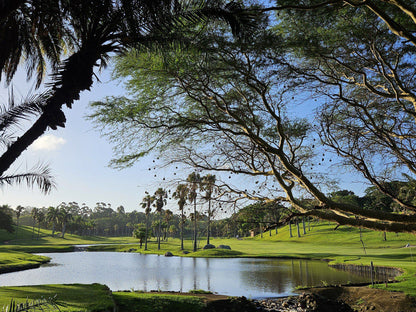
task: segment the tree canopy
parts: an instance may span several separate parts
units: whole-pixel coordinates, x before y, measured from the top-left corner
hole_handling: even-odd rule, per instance
[[[198,30],[198,37],[191,29],[185,35],[193,40],[189,49],[173,48],[166,53],[138,50],[132,50],[117,62],[115,76],[127,80],[126,85],[130,93],[128,97],[112,97],[92,104],[94,111],[92,117],[117,148],[118,157],[112,161],[115,167],[127,166],[149,152],[158,151],[172,162],[178,162],[209,171],[234,173],[251,177],[257,186],[256,190],[228,188],[235,194],[253,199],[286,201],[297,210],[297,214],[310,215],[344,224],[394,232],[416,230],[413,199],[391,191],[388,184],[403,174],[414,177],[415,84],[414,43],[412,32],[406,31],[415,26],[414,8],[399,1],[386,1],[378,5],[371,1],[306,1],[294,6],[291,1],[279,1],[279,6],[261,9],[279,13],[274,22],[263,21],[263,27],[249,37],[236,40],[225,31]],[[325,152],[340,160],[339,164],[359,173],[380,191],[396,202],[401,213],[364,208],[352,200],[342,201],[327,195],[319,177],[325,174],[319,166],[326,159]],[[288,111],[305,100],[305,94],[316,100],[317,110],[314,118],[298,118]],[[147,140],[143,141],[138,133],[145,133]]]

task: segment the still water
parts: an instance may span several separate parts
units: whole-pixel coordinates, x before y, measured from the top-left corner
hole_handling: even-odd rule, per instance
[[[258,259],[236,258],[229,259],[209,258],[167,257],[155,255],[144,255],[136,253],[96,252],[73,252],[71,253],[55,253],[41,254],[52,258],[51,262],[36,269],[4,274],[0,274],[0,286],[9,286],[49,284],[94,283],[106,284],[112,290],[139,290],[148,291],[153,290],[188,291],[194,289],[201,289],[232,296],[245,296],[251,298],[282,296],[291,295],[294,288],[300,285],[322,285],[322,283],[337,284],[351,282],[366,282],[368,278],[329,268],[324,261],[273,259]]]

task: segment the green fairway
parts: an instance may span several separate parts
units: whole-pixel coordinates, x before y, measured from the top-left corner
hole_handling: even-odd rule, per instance
[[[106,286],[97,284],[88,285],[76,284],[69,285],[47,285],[31,286],[9,287],[0,287],[0,308],[10,304],[11,299],[15,300],[18,303],[24,303],[24,302],[42,298],[48,298],[56,296],[57,303],[63,303],[64,305],[59,307],[61,311],[112,311],[114,307],[114,302],[110,291]]]
[[[132,312],[136,311],[145,312],[183,312],[192,311],[199,312],[204,306],[203,301],[199,298],[190,296],[178,295],[155,294],[131,292],[115,292],[113,295],[115,301],[120,311]]]
[[[138,252],[163,254],[168,251],[172,252],[174,256],[209,257],[270,257],[293,258],[324,259],[330,259],[332,263],[339,263],[355,265],[370,265],[371,261],[376,266],[394,267],[402,269],[403,273],[398,279],[401,283],[389,284],[388,289],[392,290],[403,291],[408,294],[416,295],[416,279],[414,275],[416,271],[416,238],[413,234],[393,233],[387,233],[387,240],[383,241],[383,233],[367,230],[361,230],[363,244],[360,240],[360,233],[359,229],[347,227],[340,227],[334,230],[335,225],[326,223],[312,223],[305,235],[301,229],[301,237],[297,237],[296,227],[291,227],[294,237],[290,238],[288,226],[280,228],[276,236],[274,229],[269,237],[269,232],[263,234],[263,238],[258,235],[254,238],[234,239],[236,238],[222,239],[217,238],[211,239],[211,243],[217,246],[221,244],[230,246],[232,250],[219,249],[201,250],[205,243],[202,238],[199,242],[200,249],[196,252],[192,252],[192,241],[185,241],[185,249],[190,254],[185,254],[180,249],[180,239],[170,239],[161,243],[161,249],[157,251],[157,245],[154,240],[150,241],[147,252],[137,246],[133,246]],[[134,248],[130,245],[119,245],[112,246],[100,246],[91,248],[95,250],[124,251]],[[378,285],[379,288],[385,288],[385,285]]]
[[[274,230],[263,234],[263,239],[259,235],[253,238],[212,238],[211,243],[217,246],[221,244],[230,246],[232,250],[220,249],[202,250],[205,242],[202,237],[198,242],[199,248],[198,252],[192,252],[192,243],[189,239],[185,241],[185,250],[190,253],[184,254],[180,247],[180,240],[170,238],[166,241],[162,241],[161,249],[157,250],[156,238],[152,238],[149,242],[147,251],[144,251],[144,246],[140,249],[136,239],[129,237],[83,237],[67,234],[65,238],[51,237],[49,231],[41,231],[42,235],[39,240],[28,237],[21,239],[8,239],[6,244],[0,245],[0,267],[17,267],[26,261],[45,261],[45,259],[23,252],[56,252],[72,250],[72,244],[114,244],[112,245],[102,245],[90,248],[91,250],[114,251],[124,251],[163,254],[168,251],[172,252],[174,256],[207,257],[267,257],[329,259],[334,263],[339,263],[355,265],[369,265],[372,261],[375,266],[398,267],[404,272],[398,279],[402,282],[387,285],[389,290],[402,291],[411,295],[416,295],[416,280],[414,276],[416,272],[416,236],[409,234],[403,234],[387,233],[387,240],[384,242],[382,233],[366,230],[361,231],[362,243],[359,229],[347,227],[340,227],[335,230],[335,224],[313,222],[307,230],[305,235],[301,229],[301,237],[297,237],[296,227],[292,226],[293,237],[290,237],[288,227],[279,228],[277,236]],[[29,237],[31,228],[26,227],[21,230],[26,232]],[[385,285],[379,285],[375,287],[385,288]]]

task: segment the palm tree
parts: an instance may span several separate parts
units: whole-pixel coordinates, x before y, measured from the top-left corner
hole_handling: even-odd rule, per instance
[[[141,205],[143,209],[145,209],[146,222],[145,235],[145,250],[148,250],[147,247],[149,228],[149,215],[151,211],[151,207],[153,202],[155,201],[155,197],[154,196],[150,196],[147,191],[144,193],[148,194],[143,198]]]
[[[32,235],[32,239],[34,239],[35,233],[35,226],[39,212],[39,209],[34,207],[31,211],[31,215],[33,220]]]
[[[171,210],[167,209],[164,212],[164,220],[165,224],[164,239],[168,240],[167,239],[167,235],[169,227],[169,223],[171,220],[173,216],[173,212]]]
[[[80,215],[76,215],[73,217],[72,228],[74,228],[76,234],[81,235],[83,227],[84,227],[85,223],[83,217]]]
[[[23,210],[24,210],[24,207],[19,205],[16,208],[15,212],[16,216],[16,238],[17,238],[19,223],[19,219]]]
[[[180,209],[181,213],[181,222],[180,220],[181,231],[180,235],[181,239],[181,250],[185,249],[184,248],[183,238],[184,230],[184,219],[185,221],[184,214],[184,207],[186,203],[188,197],[189,189],[187,185],[185,184],[179,184],[176,189],[177,190],[173,193],[172,197],[178,200],[179,211]]]
[[[61,203],[58,207],[59,209],[60,221],[62,224],[62,233],[61,237],[64,238],[66,230],[67,223],[71,220],[72,220],[73,216],[72,216],[70,208],[65,204],[67,203]]]
[[[25,133],[14,140],[0,157],[0,177],[19,156],[39,137],[49,128],[54,130],[65,126],[66,118],[62,110],[63,105],[71,108],[74,101],[79,99],[81,91],[90,90],[93,83],[95,66],[105,67],[110,55],[124,53],[127,49],[155,43],[166,44],[179,37],[175,30],[182,28],[186,21],[193,23],[202,21],[207,17],[228,21],[234,33],[239,31],[243,22],[251,19],[235,1],[220,7],[216,1],[213,8],[208,1],[188,2],[187,6],[180,0],[76,0],[69,1],[49,0],[42,1],[20,0],[13,4],[9,0],[0,2],[0,8],[5,8],[0,14],[0,72],[6,74],[7,82],[12,78],[21,59],[26,59],[29,77],[36,70],[42,76],[46,57],[53,69],[50,93],[42,108],[40,116]],[[65,44],[69,46],[72,53],[65,61],[59,60]],[[191,3],[197,3],[197,7],[191,7]]]
[[[210,239],[211,227],[210,229],[211,223],[211,219],[213,212],[211,208],[211,202],[216,180],[216,176],[215,175],[207,174],[206,176],[202,177],[201,187],[205,192],[205,194],[203,198],[208,201],[208,212],[207,233],[207,244],[210,244]]]
[[[195,172],[193,172],[187,177],[189,191],[188,196],[189,201],[194,204],[194,210],[193,215],[196,216],[197,215],[196,206],[197,192],[200,186],[201,180],[201,178],[199,174]],[[194,217],[193,221],[194,221],[193,246],[193,252],[197,251],[197,219],[198,218]]]
[[[42,107],[43,103],[46,99],[46,93],[39,96],[34,96],[23,99],[21,103],[15,103],[12,90],[8,105],[0,105],[0,145],[7,148],[15,140],[16,134],[16,127],[21,122],[39,115],[42,111]],[[4,172],[0,174],[0,186],[6,184],[20,184],[24,182],[30,187],[37,184],[41,191],[46,194],[49,193],[54,186],[54,182],[48,167],[44,165],[37,165],[27,173],[21,173],[5,174]]]
[[[158,229],[157,234],[158,250],[160,250],[161,230],[161,216],[163,209],[162,209],[166,204],[167,194],[166,190],[162,188],[158,188],[154,194],[155,200],[155,204],[156,210],[158,214]]]
[[[50,206],[47,211],[46,217],[46,221],[52,223],[52,237],[54,237],[54,235],[56,227],[57,222],[59,222],[60,218],[60,212],[59,208],[57,208]]]
[[[45,215],[43,211],[41,210],[39,210],[37,214],[38,230],[38,236],[37,238],[39,241],[40,237],[40,227],[41,221],[42,223],[45,219]]]

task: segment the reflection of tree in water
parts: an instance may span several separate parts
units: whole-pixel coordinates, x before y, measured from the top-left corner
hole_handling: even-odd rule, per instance
[[[295,259],[291,260],[270,260],[247,262],[245,270],[241,270],[241,278],[242,282],[250,286],[258,288],[270,292],[282,293],[290,291],[297,286],[307,286],[322,285],[323,282],[330,284],[345,284],[349,282],[353,283],[366,282],[370,280],[369,276],[362,276],[348,272],[338,270],[328,267],[327,263],[322,261],[300,260]]]

